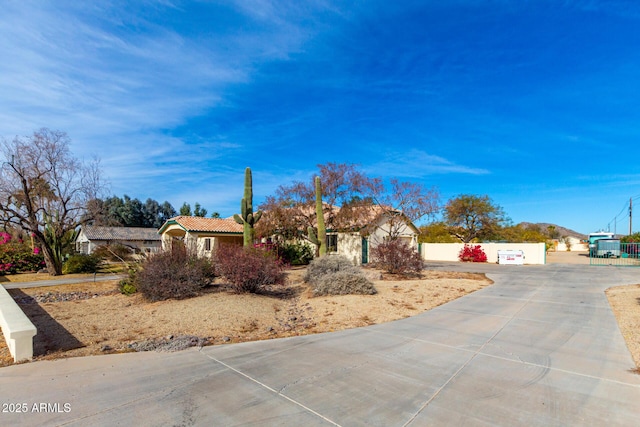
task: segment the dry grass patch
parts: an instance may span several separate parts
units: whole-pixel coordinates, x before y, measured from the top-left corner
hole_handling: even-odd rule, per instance
[[[287,271],[287,282],[284,288],[276,288],[264,295],[231,293],[221,284],[206,289],[202,295],[191,299],[147,302],[138,294],[127,296],[113,292],[117,285],[117,281],[34,288],[8,291],[19,299],[57,293],[64,295],[86,293],[90,297],[69,301],[20,304],[39,330],[34,341],[35,360],[133,351],[134,344],[154,340],[167,340],[173,337],[195,337],[208,344],[248,341],[341,330],[396,320],[417,314],[492,284],[483,274],[436,272],[426,271],[420,279],[402,280],[373,280],[378,293],[374,295],[348,295],[313,297],[311,287],[302,282],[304,267]],[[0,366],[12,363],[3,339],[0,343]]]

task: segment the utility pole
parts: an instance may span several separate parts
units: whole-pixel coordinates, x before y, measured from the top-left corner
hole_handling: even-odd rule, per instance
[[[629,213],[629,235],[633,234],[632,233],[632,198],[630,198]]]

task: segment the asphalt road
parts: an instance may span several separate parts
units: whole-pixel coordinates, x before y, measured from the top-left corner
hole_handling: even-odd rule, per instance
[[[630,371],[635,367],[604,294],[606,287],[639,282],[636,269],[562,264],[539,266],[511,266],[432,263],[429,268],[486,272],[496,284],[417,316],[394,322],[338,332],[258,342],[207,347],[174,353],[147,352],[45,361],[0,368],[0,425],[43,426],[47,425],[96,426],[127,425],[290,426],[634,426],[640,418],[640,376]]]

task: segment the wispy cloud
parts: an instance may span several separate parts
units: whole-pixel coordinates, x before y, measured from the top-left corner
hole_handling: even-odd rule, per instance
[[[448,174],[467,175],[486,175],[491,173],[486,169],[458,164],[445,158],[436,155],[432,155],[424,151],[415,149],[404,151],[391,151],[383,154],[384,161],[364,166],[372,174],[378,174],[385,177],[402,177],[419,179],[434,175]]]
[[[296,21],[304,11],[302,6],[285,8],[267,1],[239,2],[231,5],[198,3],[202,13],[210,14],[213,24],[209,26],[189,28],[189,22],[181,22],[181,14],[190,21],[194,12],[186,13],[185,9],[195,5],[178,2],[148,3],[123,7],[119,2],[98,4],[69,2],[50,4],[26,0],[6,4],[0,17],[0,49],[9,60],[0,62],[0,110],[1,134],[7,138],[28,133],[43,126],[64,130],[71,136],[74,152],[81,156],[100,155],[104,170],[114,184],[114,191],[133,191],[154,181],[159,199],[174,182],[194,188],[214,179],[219,179],[228,171],[221,159],[242,149],[242,143],[229,140],[223,135],[204,137],[195,134],[173,137],[171,130],[225,102],[225,93],[232,87],[249,83],[257,65],[265,61],[286,59],[290,52],[297,51],[313,29],[300,27]],[[224,12],[247,27],[244,31],[237,31],[243,26],[216,26],[218,16]],[[164,15],[165,26],[152,20]],[[305,8],[317,7],[309,3]]]
[[[628,161],[622,177],[617,157],[637,158],[637,111],[640,38],[637,31],[640,6],[624,0],[567,0],[549,9],[547,2],[485,1],[410,2],[309,0],[105,1],[97,2],[20,0],[3,2],[0,18],[0,95],[0,138],[27,134],[43,126],[66,131],[72,139],[72,152],[83,158],[97,153],[115,194],[171,201],[174,205],[198,201],[210,210],[235,211],[241,194],[244,166],[253,167],[256,202],[283,184],[310,178],[319,162],[358,162],[368,175],[435,183],[444,194],[469,193],[507,195],[515,205],[542,206],[537,199],[565,196],[551,189],[572,188],[576,200],[636,185],[637,170]],[[588,162],[602,154],[611,156],[592,173]]]

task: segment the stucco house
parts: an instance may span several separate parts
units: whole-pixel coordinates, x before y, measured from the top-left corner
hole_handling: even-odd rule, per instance
[[[114,227],[85,225],[81,227],[75,242],[76,249],[79,253],[86,254],[91,254],[98,246],[120,244],[130,248],[133,252],[140,253],[147,253],[159,251],[161,247],[161,240],[157,229],[153,228],[127,227]]]
[[[173,241],[178,240],[182,242],[189,247],[195,247],[199,256],[211,256],[216,249],[221,245],[226,244],[243,244],[243,226],[237,223],[231,218],[210,218],[187,216],[177,216],[166,221],[158,231],[162,242],[162,248],[166,250],[170,248]]]
[[[391,234],[406,242],[409,246],[418,250],[418,228],[400,212],[387,209],[369,209],[360,216],[358,222],[367,226],[359,226],[354,224],[350,227],[341,226],[340,231],[331,228],[332,224],[327,224],[327,244],[328,254],[344,255],[356,265],[369,263],[369,250],[388,239]],[[174,241],[178,240],[190,247],[195,247],[199,256],[211,256],[218,247],[225,244],[243,244],[243,227],[231,218],[209,218],[186,216],[177,216],[166,221],[158,232],[161,237],[163,250],[169,249]]]
[[[325,215],[327,255],[342,255],[348,258],[354,265],[368,264],[370,256],[370,250],[391,237],[398,238],[406,242],[409,246],[418,250],[418,243],[419,229],[401,212],[387,207],[375,206],[365,206],[351,210],[342,217],[340,207],[324,206]],[[308,219],[313,226],[318,226],[315,222],[315,209],[302,207],[292,213]],[[305,239],[300,237],[296,240],[311,247],[315,251],[315,246]]]
[[[363,213],[359,221],[367,224],[363,226],[354,226],[349,230],[333,231],[328,224],[327,235],[327,249],[329,255],[333,254],[344,255],[355,265],[368,264],[370,250],[393,236],[407,243],[409,247],[418,249],[418,243],[419,229],[401,212],[391,209],[374,206]]]

